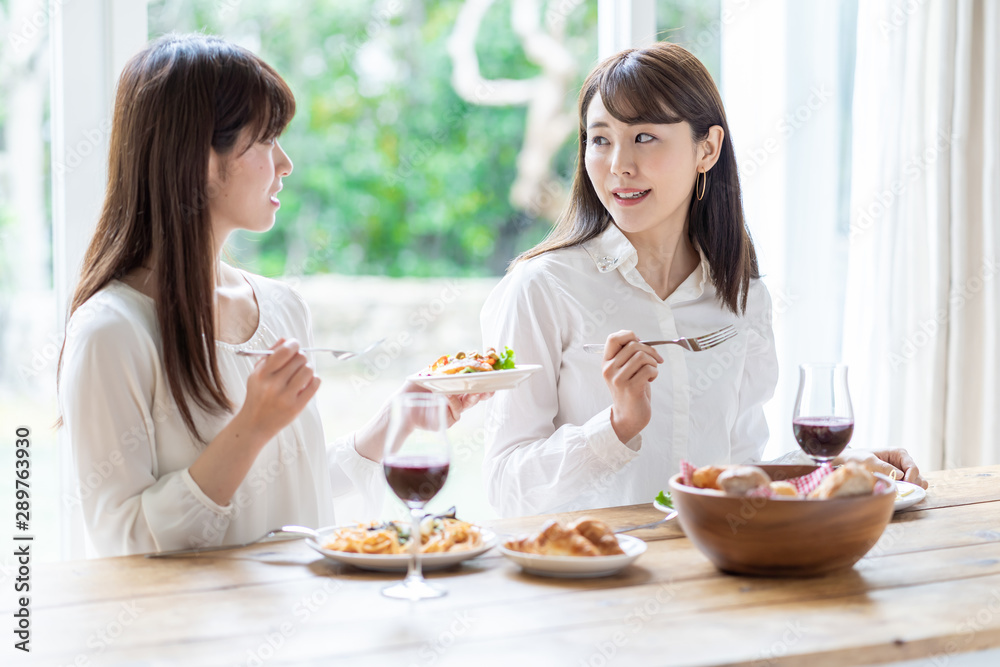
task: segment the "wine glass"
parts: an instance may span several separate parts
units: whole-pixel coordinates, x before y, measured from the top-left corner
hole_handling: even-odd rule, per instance
[[[829,462],[841,453],[850,441],[854,431],[854,418],[847,380],[847,366],[843,364],[800,364],[800,375],[798,391],[793,413],[792,423],[794,435],[801,449],[819,465]]]
[[[407,541],[411,556],[406,577],[403,581],[383,589],[383,595],[394,598],[417,600],[443,596],[447,592],[431,586],[423,577],[420,559],[421,541],[421,524],[425,504],[435,496],[444,485],[449,472],[450,458],[447,434],[448,401],[443,395],[428,393],[404,393],[393,398],[390,407],[390,421],[383,454],[383,466],[387,482],[395,494],[409,508],[411,517],[411,532]]]

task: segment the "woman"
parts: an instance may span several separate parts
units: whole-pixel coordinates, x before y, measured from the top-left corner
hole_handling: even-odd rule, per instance
[[[279,75],[251,52],[209,36],[168,36],[155,42],[128,62],[119,82],[110,147],[108,187],[104,205],[72,303],[60,368],[59,398],[64,431],[70,440],[83,493],[82,507],[89,538],[101,556],[245,542],[286,523],[320,526],[335,523],[332,498],[355,487],[373,499],[384,494],[379,458],[388,414],[384,408],[367,426],[327,448],[314,397],[321,383],[300,348],[312,345],[309,310],[298,294],[283,284],[233,268],[219,259],[228,235],[238,229],[264,233],[273,226],[283,180],[293,165],[276,140],[295,113],[294,95]],[[451,399],[452,421],[479,397]],[[267,357],[240,356],[241,351],[272,350]]]
[[[585,81],[579,100],[579,154],[569,207],[547,239],[515,260],[510,271],[487,300],[481,316],[485,344],[511,346],[521,359],[544,367],[516,390],[499,394],[488,407],[489,438],[484,464],[491,504],[504,516],[650,502],[685,458],[695,464],[759,461],[769,434],[762,407],[772,395],[777,379],[770,297],[759,276],[755,249],[745,226],[735,156],[721,99],[708,71],[691,53],[676,45],[661,42],[646,49],[624,51],[600,63]],[[740,331],[737,337],[709,351],[690,353],[677,346],[650,347],[640,339],[667,339],[711,333],[731,324]],[[907,479],[922,482],[917,468],[901,449],[881,453],[883,463],[870,453],[851,454],[880,469],[902,467]],[[584,343],[606,340],[603,358],[583,352]]]

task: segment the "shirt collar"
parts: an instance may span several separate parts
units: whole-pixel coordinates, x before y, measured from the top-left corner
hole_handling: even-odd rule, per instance
[[[599,272],[607,273],[616,269],[624,264],[629,263],[634,266],[637,261],[637,254],[635,249],[618,227],[613,223],[609,223],[602,233],[583,244],[584,248],[592,258]]]
[[[652,291],[635,269],[637,262],[637,250],[614,223],[609,223],[604,231],[582,245],[593,260],[599,272],[607,273],[617,269],[628,282],[635,284],[635,280],[642,283],[638,286],[648,291]],[[679,302],[697,299],[703,294],[711,275],[710,266],[706,257],[699,245],[695,243],[695,248],[699,254],[701,261],[689,277],[667,298],[667,302]]]

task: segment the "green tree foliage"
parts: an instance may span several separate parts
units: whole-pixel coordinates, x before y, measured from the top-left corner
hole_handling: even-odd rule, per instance
[[[503,246],[519,252],[543,237],[552,221],[528,219],[507,200],[523,136],[526,108],[470,105],[457,97],[450,83],[452,66],[446,48],[461,2],[357,2],[325,0],[286,2],[195,0],[184,1],[156,0],[149,4],[150,38],[169,32],[199,31],[225,36],[256,51],[285,77],[296,95],[298,114],[280,141],[295,164],[294,173],[286,179],[276,229],[263,236],[243,235],[234,243],[236,258],[251,268],[266,274],[357,273],[399,276],[486,275],[500,273],[512,257],[498,254],[500,231],[517,238]],[[527,60],[510,24],[510,1],[506,0],[492,6],[476,43],[484,78],[529,78],[538,72]],[[592,53],[579,59],[581,79],[596,57],[596,8],[582,6],[568,17],[574,48]],[[560,156],[559,167],[569,178],[572,159]]]

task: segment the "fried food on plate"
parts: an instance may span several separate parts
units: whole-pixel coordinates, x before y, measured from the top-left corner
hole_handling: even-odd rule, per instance
[[[554,556],[583,556],[588,557],[604,555],[620,555],[625,554],[610,528],[604,522],[594,519],[582,518],[574,523],[565,526],[554,520],[547,522],[537,534],[509,541],[504,544],[509,550],[530,554]]]

